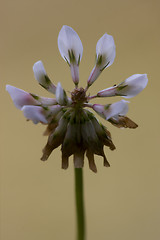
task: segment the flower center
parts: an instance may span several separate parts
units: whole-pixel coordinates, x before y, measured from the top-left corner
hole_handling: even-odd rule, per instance
[[[77,89],[79,88],[73,90],[71,93],[71,98],[75,107],[76,104],[76,108],[77,106],[80,107],[84,104],[82,103],[86,103],[87,102],[87,98],[85,90],[81,87],[82,88]]]

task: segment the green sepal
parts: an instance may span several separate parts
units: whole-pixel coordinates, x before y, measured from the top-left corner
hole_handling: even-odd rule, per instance
[[[101,72],[109,65],[110,61],[101,69],[100,70]]]
[[[121,85],[123,86],[119,85],[117,87],[118,92],[119,91],[120,91],[128,86],[129,85]]]
[[[30,93],[30,94],[35,100],[39,100],[40,98],[40,97],[34,94]]]
[[[70,63],[76,63],[76,59],[73,51],[72,49],[70,50],[68,50],[69,57]]]
[[[70,64],[66,57],[64,55],[64,58],[69,66],[70,68]]]
[[[47,85],[50,85],[51,83],[51,82],[50,78],[46,75],[45,76],[45,80]]]
[[[111,105],[112,104],[107,104],[104,106],[104,110],[108,110]]]
[[[49,109],[48,107],[44,106],[41,107],[46,111],[50,110]]]
[[[98,55],[98,57],[96,59],[96,65],[101,65],[102,63],[103,58],[102,55]]]

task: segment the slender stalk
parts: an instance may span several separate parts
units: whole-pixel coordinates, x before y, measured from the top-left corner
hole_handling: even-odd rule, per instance
[[[76,206],[77,224],[77,240],[85,240],[85,216],[84,209],[83,192],[83,172],[82,168],[75,168],[75,192]]]
[[[88,100],[90,100],[94,98],[99,97],[96,95],[92,95],[94,96],[90,96],[89,95]]]

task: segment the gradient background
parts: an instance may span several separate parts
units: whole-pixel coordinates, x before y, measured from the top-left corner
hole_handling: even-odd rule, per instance
[[[72,159],[68,171],[61,170],[61,157],[60,148],[56,149],[45,164],[39,160],[42,149],[48,139],[43,136],[44,126],[36,125],[26,121],[21,112],[14,107],[9,95],[5,90],[5,85],[10,84],[36,94],[44,96],[52,96],[39,86],[33,76],[32,67],[35,62],[41,59],[50,77],[56,85],[60,80],[63,87],[68,91],[74,89],[68,66],[60,56],[57,45],[57,36],[63,24],[68,25],[74,28],[81,38],[84,49],[82,61],[80,65],[80,85],[85,87],[88,76],[94,64],[96,42],[106,32],[114,37],[116,45],[116,58],[114,64],[106,69],[90,89],[91,94],[120,82],[135,73],[147,73],[149,80],[147,88],[138,96],[130,100],[128,116],[140,125],[136,130],[124,130],[118,129],[106,122],[102,121],[112,133],[113,141],[117,148],[114,152],[104,149],[112,168],[104,168],[100,157],[95,157],[99,173],[95,174],[89,170],[87,161],[85,161],[84,175],[87,230],[87,240],[117,240],[141,240],[160,239],[160,193],[159,189],[160,171],[159,151],[160,147],[160,116],[159,97],[160,81],[159,77],[160,61],[160,4],[159,0],[121,0],[105,1],[107,0],[92,1],[30,0],[26,1],[22,0],[1,0],[0,19],[1,30],[0,45],[0,87],[1,109],[0,139],[1,171],[1,213],[0,232],[1,240],[50,240],[75,239],[75,232],[74,175]],[[120,98],[99,99],[98,103],[107,103],[120,100]]]

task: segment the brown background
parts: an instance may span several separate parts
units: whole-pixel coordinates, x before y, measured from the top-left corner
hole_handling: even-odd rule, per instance
[[[42,60],[49,75],[56,85],[60,80],[63,87],[69,92],[73,87],[68,66],[60,56],[57,45],[57,38],[62,25],[69,25],[77,31],[83,43],[84,52],[80,68],[81,85],[85,86],[90,72],[94,64],[96,42],[106,32],[114,37],[116,45],[116,58],[114,64],[105,70],[90,90],[91,94],[120,82],[135,73],[147,73],[149,80],[147,88],[139,95],[131,100],[128,116],[140,125],[136,130],[124,130],[118,129],[106,122],[105,124],[112,133],[113,140],[117,147],[116,151],[112,152],[106,148],[105,152],[111,164],[111,169],[104,168],[100,157],[95,157],[99,173],[95,174],[89,170],[87,160],[85,164],[84,172],[85,190],[85,199],[87,222],[87,240],[118,240],[143,240],[160,240],[160,209],[159,205],[160,201],[159,183],[160,179],[160,170],[159,151],[160,147],[159,126],[160,116],[159,97],[160,81],[159,77],[160,61],[160,19],[159,15],[160,5],[159,0],[120,0],[107,1],[103,0],[95,1],[30,0],[26,1],[22,0],[1,0],[0,19],[1,30],[0,45],[0,87],[1,109],[0,139],[1,169],[1,213],[0,232],[1,240],[50,240],[75,239],[74,177],[72,159],[70,161],[70,166],[68,171],[61,170],[60,148],[56,149],[46,163],[40,162],[41,151],[47,140],[42,134],[45,126],[35,125],[26,121],[21,112],[14,107],[8,94],[5,90],[5,85],[10,84],[30,92],[45,96],[52,96],[39,86],[33,76],[32,66],[37,60]],[[117,101],[121,98],[114,99],[100,99],[98,103],[108,103],[112,101]]]

